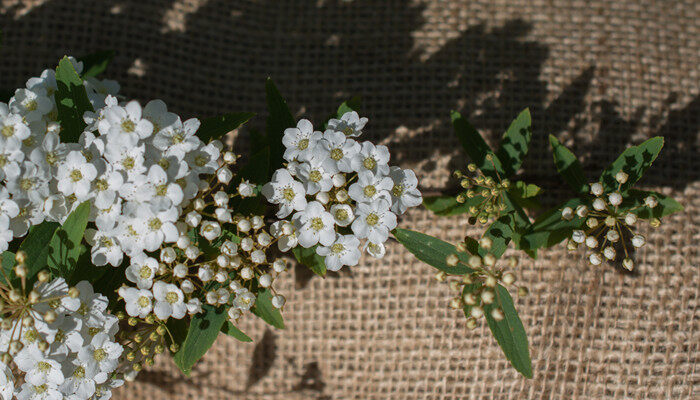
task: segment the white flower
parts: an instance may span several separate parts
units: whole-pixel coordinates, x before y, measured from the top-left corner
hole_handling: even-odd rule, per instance
[[[200,230],[200,234],[204,237],[210,242],[218,238],[221,234],[221,227],[219,223],[214,221],[204,221],[201,226]]]
[[[78,360],[85,364],[85,373],[94,377],[97,383],[101,383],[105,382],[111,373],[115,370],[118,365],[119,359],[123,351],[122,346],[112,341],[110,335],[101,332],[93,336],[88,346],[82,348],[78,353]]]
[[[177,319],[180,319],[184,317],[187,311],[187,306],[183,303],[184,296],[182,292],[177,286],[160,281],[156,281],[153,286],[153,292],[156,303],[154,309],[155,314],[159,319],[164,320],[170,317]]]
[[[57,171],[58,189],[65,195],[75,194],[78,199],[85,199],[90,192],[91,186],[91,182],[97,177],[97,170],[95,166],[87,161],[82,153],[78,151],[71,151],[66,157],[66,161],[59,165]]]
[[[366,238],[370,241],[376,243],[382,243],[387,240],[389,231],[394,229],[397,225],[397,220],[396,215],[389,210],[390,206],[389,202],[384,199],[380,199],[372,203],[364,203],[358,204],[356,209],[357,217],[351,226],[352,230],[358,238]]]
[[[383,198],[389,200],[390,196],[389,190],[391,190],[393,186],[392,179],[387,176],[376,175],[367,170],[359,171],[357,182],[356,182],[349,186],[348,192],[349,196],[358,203],[373,202]]]
[[[151,136],[153,133],[153,124],[146,119],[142,118],[142,109],[140,105],[137,101],[131,101],[123,107],[119,106],[111,106],[106,109],[103,115],[103,119],[98,122],[97,126],[101,135],[107,135],[110,142],[117,142],[127,146],[133,146],[141,139]]]
[[[287,128],[284,132],[282,142],[286,148],[285,152],[283,156],[285,160],[290,161],[298,160],[301,161],[307,161],[313,154],[313,152],[322,136],[322,132],[314,131],[311,122],[305,119],[298,120],[297,128]]]
[[[352,139],[347,139],[343,133],[330,130],[327,130],[324,134],[321,144],[331,160],[336,163],[336,166],[339,171],[348,173],[353,171],[351,161],[359,152],[361,147],[360,144]]]
[[[39,121],[42,117],[50,112],[53,107],[53,103],[50,98],[46,96],[46,91],[39,89],[34,90],[26,89],[18,89],[10,101],[9,106],[13,113],[20,114],[29,122]]]
[[[42,141],[40,146],[32,150],[29,156],[30,160],[36,164],[47,168],[56,166],[60,162],[64,160],[69,151],[69,146],[60,142],[59,134],[55,132],[47,132]]]
[[[167,206],[177,206],[182,203],[184,196],[181,186],[174,182],[170,181],[164,169],[158,165],[154,165],[150,167],[148,174],[148,181],[153,187],[155,197],[166,201]]]
[[[299,182],[293,179],[288,170],[284,169],[279,169],[272,175],[272,181],[265,184],[262,189],[262,193],[271,204],[278,204],[280,208],[276,215],[280,219],[288,216],[294,211],[300,211],[305,209],[307,205],[304,186]]]
[[[218,169],[218,165],[217,161],[220,155],[220,150],[213,142],[205,146],[197,149],[188,153],[185,158],[188,166],[195,172],[199,174],[212,174]]]
[[[176,208],[159,209],[157,205],[145,204],[128,203],[125,207],[127,215],[133,213],[134,217],[134,221],[140,224],[140,230],[143,235],[142,247],[148,251],[155,251],[164,242],[169,243],[173,243],[178,239],[179,235],[175,223],[178,218],[178,212]]]
[[[145,318],[153,309],[153,293],[149,290],[123,286],[118,291],[119,296],[124,300],[127,314],[133,317]]]
[[[360,243],[359,239],[352,235],[345,235],[337,234],[335,241],[329,246],[319,246],[316,250],[317,254],[324,257],[325,264],[328,270],[333,271],[338,271],[343,265],[352,266],[357,265],[361,254],[359,249]]]
[[[4,114],[0,109],[0,143],[5,144],[12,144],[18,147],[22,144],[22,141],[28,138],[31,133],[29,126],[25,124],[21,116],[16,114]]]
[[[410,207],[414,207],[419,206],[422,202],[422,197],[420,192],[417,188],[418,181],[414,172],[409,169],[402,169],[398,167],[391,167],[389,175],[393,182],[393,186],[390,191],[392,202],[391,211],[398,215],[402,214]]]
[[[308,203],[307,207],[302,211],[294,214],[293,219],[298,235],[298,240],[300,245],[305,248],[309,248],[319,243],[325,246],[331,245],[335,239],[334,220],[333,216],[324,209],[323,205],[315,201]]]
[[[0,214],[0,251],[5,252],[8,248],[10,243],[13,239],[13,233],[10,229],[10,218],[6,215]]]
[[[145,164],[144,166],[145,145],[133,146],[125,146],[111,145],[105,149],[105,158],[109,164],[111,164],[114,169],[125,171],[129,180],[133,180],[137,176],[139,176],[147,171]]]
[[[130,281],[136,284],[139,289],[150,289],[153,284],[153,279],[158,268],[158,261],[155,259],[144,255],[140,255],[131,259],[131,263],[125,272],[126,278]]]
[[[17,395],[17,400],[62,400],[64,397],[56,386],[46,384],[34,385],[27,382],[22,385],[20,391]]]
[[[14,385],[14,378],[12,372],[8,366],[2,365],[0,368],[0,400],[11,400],[15,388]]]
[[[365,244],[364,249],[368,254],[375,258],[382,259],[386,253],[386,251],[385,247],[383,243],[373,243],[369,241],[368,240]]]
[[[182,123],[178,118],[173,124],[160,130],[153,139],[153,145],[158,149],[162,151],[167,155],[172,155],[182,160],[186,154],[196,149],[203,144],[195,134],[200,126],[200,121],[195,118],[189,119]]]
[[[386,176],[389,172],[389,168],[388,164],[390,157],[389,151],[387,147],[382,145],[375,146],[372,142],[362,142],[360,151],[352,158],[351,163],[352,169],[357,172],[368,170],[376,174],[382,175]]]
[[[93,376],[89,375],[86,370],[87,368],[87,363],[78,365],[72,364],[70,365],[69,374],[64,382],[60,387],[60,391],[64,394],[72,395],[68,398],[85,399],[89,399],[95,392],[96,384]]]
[[[231,180],[233,177],[233,173],[226,167],[222,167],[217,171],[216,175],[219,182],[223,184],[228,184]]]
[[[49,180],[48,171],[44,170],[33,163],[25,161],[20,167],[20,172],[17,177],[6,182],[6,186],[9,192],[13,195],[13,199],[28,199],[35,204],[42,204],[49,196],[49,189],[48,184]]]
[[[249,310],[254,304],[257,297],[246,288],[242,288],[237,292],[233,302],[233,306],[240,309],[245,310]]]
[[[124,182],[124,176],[122,172],[114,169],[111,165],[108,165],[105,171],[92,182],[92,189],[94,196],[94,205],[99,209],[109,209],[117,200],[118,194]]]
[[[119,266],[121,264],[123,257],[123,251],[120,246],[117,236],[117,232],[115,229],[107,230],[102,230],[86,229],[85,234],[86,241],[91,245],[91,259],[93,263],[98,266],[109,264],[115,267]]]
[[[328,122],[328,128],[342,133],[348,137],[358,137],[362,132],[362,130],[368,121],[367,117],[359,117],[358,113],[354,111],[350,111],[343,114],[340,119],[330,119]]]
[[[297,169],[297,175],[302,182],[308,195],[313,195],[319,192],[328,192],[333,186],[332,176],[338,172],[334,162],[330,158],[326,158],[325,155],[314,155],[306,162],[301,163]]]
[[[156,99],[148,102],[144,108],[142,114],[143,118],[148,120],[152,123],[154,135],[162,130],[170,128],[174,125],[181,126],[179,118],[176,114],[167,111],[167,105],[162,100]]]
[[[351,206],[347,204],[335,204],[330,207],[330,212],[334,218],[336,225],[343,227],[347,226],[352,223],[355,217],[353,210]]]
[[[20,370],[26,373],[25,380],[30,383],[36,385],[46,384],[59,386],[64,380],[64,376],[62,372],[60,363],[54,357],[48,356],[41,351],[35,346],[25,346],[14,358],[14,362]]]

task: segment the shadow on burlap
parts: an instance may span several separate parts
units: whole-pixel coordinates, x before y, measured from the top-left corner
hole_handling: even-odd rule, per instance
[[[341,100],[361,94],[364,114],[370,118],[368,138],[390,145],[393,162],[416,170],[424,190],[450,189],[449,170],[463,166],[466,160],[450,130],[448,112],[457,108],[494,142],[519,110],[529,106],[533,114],[533,144],[523,176],[548,190],[546,200],[550,206],[569,195],[554,172],[545,139],[551,132],[576,149],[590,179],[627,146],[657,134],[666,136],[666,148],[641,185],[675,196],[687,208],[654,231],[647,230],[649,244],[637,256],[637,272],[628,275],[608,266],[595,268],[561,246],[543,253],[537,261],[522,259],[518,273],[532,295],[516,302],[530,339],[535,379],[525,380],[511,368],[485,326],[468,332],[462,314],[447,309],[448,289],[432,279],[433,272],[394,242],[381,262],[365,258],[359,266],[324,280],[293,269],[281,286],[288,299],[285,331],[272,331],[250,317],[241,327],[257,341],[246,345],[222,336],[189,378],[183,378],[165,356],[137,380],[116,392],[119,399],[492,399],[682,399],[694,397],[700,390],[698,308],[699,297],[700,179],[700,7],[696,1],[462,1],[228,1],[218,0],[83,2],[62,0],[27,3],[3,0],[1,87],[16,87],[66,53],[79,55],[102,49],[116,49],[117,55],[107,74],[121,82],[124,94],[144,100],[160,98],[184,116],[206,116],[233,110],[264,111],[264,77],[272,75],[295,113],[321,122]],[[400,225],[456,242],[465,234],[466,218],[435,218],[424,210],[414,210],[404,217]],[[236,147],[244,153],[248,142],[243,134]]]

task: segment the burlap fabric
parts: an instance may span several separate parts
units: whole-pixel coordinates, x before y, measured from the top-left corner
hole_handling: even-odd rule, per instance
[[[365,258],[360,265],[322,280],[294,268],[282,286],[288,297],[285,331],[273,331],[251,318],[241,327],[256,340],[246,345],[222,336],[188,379],[180,375],[167,357],[115,394],[118,399],[644,399],[690,399],[700,392],[699,270],[700,158],[698,147],[700,124],[700,3],[696,1],[512,0],[444,1],[214,1],[210,0],[90,2],[61,0],[30,3],[3,0],[1,87],[15,87],[65,54],[84,54],[100,49],[116,49],[117,56],[108,74],[123,83],[123,93],[141,99],[162,98],[179,114],[204,116],[232,110],[264,111],[264,77],[273,76],[295,113],[321,121],[339,101],[353,95],[362,95],[371,138],[390,145],[394,162],[415,169],[425,190],[438,191],[450,187],[449,170],[466,162],[449,126],[448,111],[458,108],[494,141],[519,110],[531,107],[535,137],[525,171],[526,178],[549,190],[545,200],[550,206],[568,195],[552,168],[545,137],[551,132],[575,147],[591,179],[626,146],[657,134],[667,139],[662,156],[641,184],[675,196],[687,209],[648,234],[650,245],[637,255],[637,272],[628,274],[609,266],[595,268],[559,247],[543,253],[539,261],[522,260],[518,273],[533,295],[516,302],[530,339],[535,379],[524,380],[509,365],[485,326],[468,332],[461,313],[447,309],[448,289],[432,279],[434,273],[394,242],[381,262]],[[455,242],[465,233],[466,218],[437,218],[423,210],[414,210],[400,224]],[[244,152],[248,142],[243,134],[235,145]]]

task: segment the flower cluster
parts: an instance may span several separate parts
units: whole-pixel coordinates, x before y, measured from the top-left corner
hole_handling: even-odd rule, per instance
[[[291,215],[291,223],[275,231],[280,249],[285,251],[298,245],[304,248],[316,247],[316,253],[324,258],[327,270],[338,271],[343,265],[352,266],[358,263],[362,250],[379,259],[385,254],[384,243],[397,224],[397,216],[404,213],[407,209],[421,204],[422,198],[417,186],[417,180],[413,171],[389,166],[389,151],[387,147],[369,142],[359,142],[354,139],[359,136],[368,120],[351,111],[342,115],[340,119],[331,119],[325,132],[315,131],[309,120],[301,119],[295,128],[286,129],[282,140],[285,147],[284,158],[287,162],[286,167],[276,170],[271,181],[262,187],[262,192],[269,202],[279,205],[278,218],[283,219]]]
[[[651,195],[644,199],[644,203],[624,210],[620,207],[624,200],[623,195],[619,189],[628,179],[628,175],[620,170],[615,176],[618,186],[618,190],[605,193],[604,186],[598,182],[590,184],[590,192],[594,197],[590,205],[581,204],[575,208],[567,207],[561,210],[562,219],[569,221],[577,217],[585,220],[585,229],[574,230],[567,244],[567,249],[574,250],[581,244],[594,251],[587,258],[592,265],[600,265],[604,260],[613,261],[619,259],[618,254],[622,249],[622,266],[626,269],[631,271],[634,267],[630,246],[634,248],[640,248],[647,242],[643,235],[635,233],[634,228],[638,221],[636,213],[643,208],[654,209],[658,204],[657,199]],[[657,227],[661,224],[659,219],[655,218],[650,221],[651,227]]]
[[[460,179],[460,184],[466,191],[457,195],[456,201],[463,204],[468,201],[476,204],[469,207],[468,212],[470,216],[469,220],[470,224],[480,223],[485,224],[491,219],[496,219],[507,207],[503,197],[511,185],[509,179],[502,179],[497,174],[498,183],[493,178],[485,176],[473,163],[467,166],[469,173],[476,173],[476,177],[472,177],[458,170],[454,172],[455,177]],[[491,162],[495,170],[495,164],[493,160],[493,155],[487,153],[486,160]]]
[[[40,76],[29,79],[25,88],[18,88],[7,104],[0,102],[0,250],[6,250],[13,237],[23,237],[30,227],[46,220],[63,221],[78,198],[83,197],[90,191],[89,181],[96,180],[97,170],[81,161],[90,155],[93,147],[86,147],[85,136],[80,144],[62,144],[59,139],[60,128],[54,94],[57,90],[55,71],[47,68]],[[120,87],[115,81],[86,78],[84,85],[90,102],[94,108],[104,107],[107,94],[115,95]],[[83,65],[74,59],[70,59],[76,71],[81,72]],[[65,164],[78,166],[71,170]],[[60,181],[56,179],[59,174],[63,174]]]
[[[466,263],[473,271],[456,280],[449,280],[450,289],[459,295],[450,301],[450,307],[456,309],[463,309],[467,316],[467,328],[474,329],[477,325],[477,320],[488,312],[493,319],[499,321],[504,318],[504,311],[497,306],[496,291],[499,284],[516,288],[519,297],[528,295],[528,289],[524,286],[514,286],[516,279],[513,273],[502,267],[497,266],[498,259],[492,253],[487,253],[482,257],[478,255],[469,256]],[[446,260],[446,264],[453,267],[462,262],[457,254],[449,254]],[[479,246],[488,251],[492,248],[492,240],[486,236],[479,241]],[[463,242],[457,245],[457,252],[467,253],[467,244]],[[435,276],[438,281],[443,282],[447,280],[447,274],[441,271]],[[511,257],[508,262],[511,270],[517,266],[517,258]]]
[[[118,327],[118,319],[107,311],[108,302],[106,297],[94,292],[89,282],[83,280],[73,287],[69,287],[63,278],[51,279],[46,271],[40,272],[33,287],[29,287],[24,253],[18,252],[14,272],[20,281],[14,285],[5,275],[6,284],[0,284],[0,348],[3,369],[0,373],[0,399],[16,398],[20,400],[38,399],[59,400],[64,398],[77,399],[105,399],[111,397],[111,389],[120,385],[124,382],[114,376],[123,347],[114,340]]]

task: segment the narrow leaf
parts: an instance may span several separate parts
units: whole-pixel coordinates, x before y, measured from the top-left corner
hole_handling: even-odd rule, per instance
[[[644,142],[637,146],[632,146],[626,149],[601,175],[600,180],[608,190],[617,190],[618,182],[614,179],[617,172],[623,171],[629,175],[628,180],[621,187],[620,191],[624,192],[635,184],[658,156],[664,144],[664,137],[654,137]]]
[[[505,177],[509,177],[515,174],[521,166],[527,153],[532,135],[530,110],[526,107],[511,124],[505,133],[498,150],[496,154],[501,163],[505,172]]]
[[[272,79],[268,78],[266,82],[266,93],[268,112],[266,130],[268,142],[270,143],[270,167],[268,171],[268,177],[271,177],[273,172],[282,166],[283,160],[284,147],[282,143],[282,139],[285,129],[297,126],[286,102],[279,92]]]
[[[486,143],[478,132],[466,119],[462,117],[460,113],[453,111],[451,115],[454,130],[465,151],[470,158],[485,175],[497,179],[497,173],[506,178],[500,161]],[[489,154],[493,156],[491,161],[486,159]]]
[[[254,340],[248,336],[243,332],[231,323],[232,322],[227,321],[221,328],[221,332],[234,338],[242,342],[251,342]]]
[[[307,249],[300,246],[298,246],[291,250],[298,262],[306,266],[310,269],[316,274],[322,277],[325,277],[327,269],[326,268],[324,258],[316,253],[317,245]]]
[[[559,142],[557,138],[553,135],[549,135],[549,139],[550,145],[552,149],[555,165],[559,173],[569,186],[578,193],[585,193],[589,190],[584,173],[580,163],[576,156],[567,148]]]
[[[77,58],[78,61],[83,63],[82,79],[91,77],[95,77],[104,72],[109,64],[113,59],[115,54],[113,50],[109,50],[105,51],[101,51]]]
[[[632,211],[639,217],[643,219],[661,218],[674,213],[683,211],[684,207],[674,199],[670,197],[657,192],[632,189],[630,189],[625,197],[623,202],[620,206],[622,210],[626,210],[643,205],[647,196],[653,196],[658,202],[657,206],[652,209],[645,206]]]
[[[468,213],[470,207],[477,206],[483,202],[484,198],[480,196],[475,196],[471,198],[466,198],[464,203],[458,203],[455,196],[444,195],[446,196],[441,196],[425,197],[422,204],[428,209],[432,211],[437,215],[444,216],[450,216]]]
[[[569,222],[561,218],[561,210],[566,207],[571,207],[574,211],[578,205],[585,203],[580,199],[576,198],[567,201],[560,205],[544,213],[537,218],[529,230],[521,239],[519,247],[524,250],[532,250],[554,246],[571,235],[572,231],[581,227],[586,219],[576,217]]]
[[[216,308],[209,305],[203,305],[203,312],[192,317],[185,340],[181,345],[179,350],[174,354],[173,359],[175,363],[185,374],[189,375],[192,367],[209,349],[213,344],[227,318],[227,314],[224,307]]]
[[[532,368],[528,345],[528,341],[525,330],[516,310],[515,310],[512,298],[506,289],[499,285],[496,289],[496,300],[491,304],[484,305],[484,311],[486,319],[491,330],[499,345],[514,368],[524,376],[528,378],[532,378]],[[491,315],[492,310],[497,307],[503,311],[505,317],[500,321],[496,321]]]
[[[44,222],[31,228],[19,248],[27,254],[27,258],[26,265],[28,270],[26,275],[29,279],[33,278],[39,271],[46,267],[49,253],[49,246],[46,246],[51,240],[55,232],[60,226],[57,222]]]
[[[61,126],[60,137],[62,142],[77,143],[86,125],[83,119],[83,114],[87,111],[94,111],[92,106],[89,101],[82,80],[75,70],[72,64],[68,58],[64,57],[59,63],[56,72],[57,90],[55,94],[55,98],[59,121]]]
[[[272,305],[271,300],[273,296],[270,290],[266,289],[258,294],[255,304],[251,309],[253,313],[262,319],[267,323],[279,329],[283,329],[285,328],[282,316],[279,309],[274,308]]]
[[[484,237],[491,238],[492,242],[491,248],[489,252],[498,258],[504,253],[507,248],[508,244],[512,238],[514,233],[514,216],[510,214],[501,217],[492,223],[484,234]]]
[[[473,272],[467,265],[468,257],[465,253],[458,253],[454,245],[428,235],[419,232],[398,228],[392,231],[395,238],[408,250],[420,260],[442,271],[452,275],[462,275]],[[456,266],[452,267],[447,265],[446,260],[449,254],[457,254],[460,260]]]
[[[90,203],[86,201],[78,206],[67,218],[62,227],[56,230],[48,245],[49,249],[49,255],[47,259],[47,265],[54,273],[63,277],[68,281],[71,281],[71,275],[76,268],[78,259],[81,253],[81,244],[87,224],[90,212]]]
[[[2,274],[0,274],[0,282],[7,284],[15,280],[15,276],[13,270],[16,263],[15,258],[15,253],[5,251],[2,252],[0,260],[2,269]],[[10,282],[7,281],[9,278]]]
[[[235,112],[213,117],[205,118],[202,122],[196,134],[205,144],[211,140],[218,140],[226,134],[240,127],[252,118],[256,114],[248,112]]]

